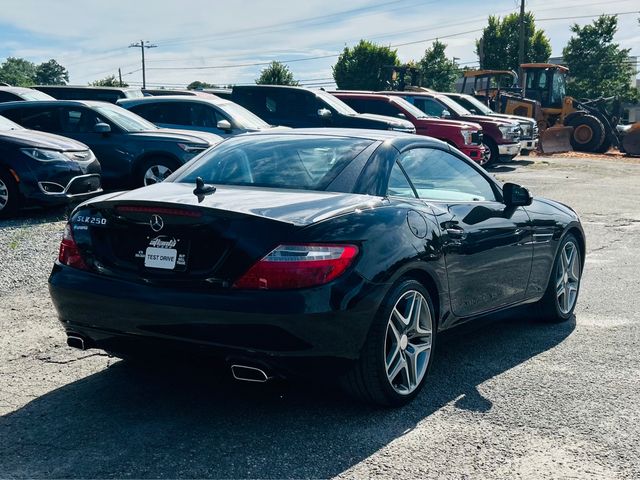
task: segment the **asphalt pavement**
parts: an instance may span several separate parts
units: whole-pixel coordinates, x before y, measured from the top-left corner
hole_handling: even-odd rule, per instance
[[[640,160],[526,157],[493,169],[496,177],[530,187],[535,195],[547,196],[571,205],[581,216],[587,236],[587,260],[575,318],[561,325],[540,324],[526,309],[482,321],[442,337],[427,385],[415,402],[401,409],[377,409],[355,403],[333,388],[315,381],[261,385],[239,384],[217,374],[206,365],[181,364],[147,369],[134,367],[93,350],[82,352],[65,347],[65,338],[47,294],[46,281],[64,223],[60,212],[31,212],[0,226],[0,478],[367,478],[450,478],[454,479],[553,478],[640,478],[640,247]]]

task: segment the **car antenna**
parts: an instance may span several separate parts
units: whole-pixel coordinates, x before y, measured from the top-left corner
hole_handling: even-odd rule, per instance
[[[194,195],[198,197],[199,202],[207,195],[212,194],[216,191],[216,187],[212,185],[206,185],[202,177],[198,176],[196,179],[196,187],[193,191]]]

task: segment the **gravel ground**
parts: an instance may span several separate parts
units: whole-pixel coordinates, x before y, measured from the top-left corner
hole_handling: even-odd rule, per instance
[[[356,404],[324,385],[286,383],[256,386],[233,383],[208,371],[205,364],[140,370],[96,352],[78,352],[64,346],[64,336],[47,295],[46,278],[55,255],[64,223],[61,212],[39,214],[0,224],[0,328],[0,477],[110,478],[114,477],[319,478],[546,478],[640,478],[640,368],[637,355],[640,345],[640,260],[637,253],[640,240],[640,163],[613,159],[535,157],[496,168],[496,177],[530,186],[534,194],[552,197],[571,205],[580,213],[587,233],[588,253],[581,295],[574,320],[560,325],[542,325],[520,312],[487,320],[445,336],[439,346],[429,384],[412,404],[397,410],[379,410]]]

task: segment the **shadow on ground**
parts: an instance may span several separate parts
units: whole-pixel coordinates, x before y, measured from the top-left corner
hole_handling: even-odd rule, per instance
[[[561,343],[575,329],[575,321],[557,325],[541,324],[533,320],[518,318],[483,323],[472,331],[459,331],[442,337],[427,387],[412,404],[397,410],[377,409],[352,402],[339,391],[322,385],[293,384],[245,385],[211,377],[204,366],[190,370],[139,370],[119,361],[112,367],[48,393],[0,419],[0,477],[104,478],[109,477],[156,478],[160,477],[271,478],[330,477],[346,470],[412,429],[421,421],[449,402],[455,402],[456,408],[483,412],[492,408],[491,400],[480,395],[476,386]]]
[[[69,207],[57,207],[55,208],[35,208],[23,209],[16,213],[10,218],[0,218],[0,229],[7,227],[15,228],[30,225],[35,225],[63,221],[68,218]]]
[[[499,173],[510,172],[514,171],[519,167],[521,167],[533,164],[535,162],[531,160],[512,160],[511,162],[505,163],[498,163],[493,165],[488,168],[488,171],[495,173]]]

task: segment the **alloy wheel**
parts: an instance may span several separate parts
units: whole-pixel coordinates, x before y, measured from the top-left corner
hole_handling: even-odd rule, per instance
[[[491,152],[490,147],[486,144],[483,143],[484,149],[484,151],[479,163],[482,167],[483,166],[489,163],[491,158]]]
[[[0,211],[3,210],[8,203],[9,201],[9,191],[7,185],[0,178]]]
[[[406,395],[410,394],[418,388],[426,373],[431,353],[433,321],[430,308],[424,296],[416,290],[409,290],[400,297],[394,306],[388,320],[385,342],[385,367],[388,380],[394,390],[399,394]]]
[[[576,303],[580,278],[580,256],[578,248],[574,242],[568,241],[562,248],[556,271],[556,297],[560,311],[565,315],[571,311]]]
[[[163,182],[167,177],[173,173],[171,169],[163,165],[154,165],[149,167],[145,173],[144,178],[144,185],[146,186],[154,184]]]

